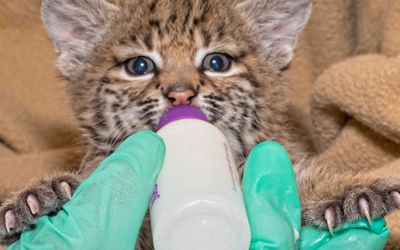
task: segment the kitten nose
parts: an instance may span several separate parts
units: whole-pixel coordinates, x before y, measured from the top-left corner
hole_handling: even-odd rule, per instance
[[[191,101],[191,100],[195,95],[194,91],[193,91],[189,89],[185,89],[181,90],[178,90],[170,91],[167,96],[171,101],[174,106],[183,105],[189,105]]]
[[[194,86],[190,84],[182,83],[177,83],[168,87],[168,88],[165,93],[164,91],[163,93],[165,97],[169,99],[174,106],[183,105],[190,105],[192,99],[197,95],[197,91],[196,91]]]

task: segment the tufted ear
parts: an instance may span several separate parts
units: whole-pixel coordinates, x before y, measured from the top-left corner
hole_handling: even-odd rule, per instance
[[[49,34],[60,57],[69,60],[78,60],[89,51],[94,40],[99,37],[106,28],[106,23],[111,14],[117,10],[116,6],[103,0],[42,0],[41,9],[42,17]]]
[[[279,69],[286,67],[290,62],[293,56],[293,51],[300,33],[303,29],[307,21],[311,11],[311,0],[247,0],[240,3],[236,6],[237,11],[241,14],[251,27],[256,35],[259,35],[263,48],[264,53],[270,62]]]

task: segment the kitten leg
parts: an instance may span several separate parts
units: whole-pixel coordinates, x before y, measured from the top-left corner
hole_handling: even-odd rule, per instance
[[[141,229],[137,238],[135,249],[136,250],[150,250],[154,249],[152,238],[151,229],[150,217],[149,213],[147,213],[144,218]]]
[[[400,177],[384,177],[380,178],[357,175],[353,176],[333,176],[331,175],[329,179],[325,178],[316,182],[316,175],[299,183],[299,189],[303,211],[303,223],[306,225],[316,225],[322,228],[328,228],[331,233],[333,232],[333,227],[339,226],[345,223],[354,221],[364,218],[370,223],[372,219],[383,217],[391,212],[400,208]]]
[[[0,244],[10,244],[19,238],[20,234],[35,224],[40,216],[51,214],[59,211],[64,204],[69,200],[80,183],[80,178],[74,174],[68,174],[64,175],[59,175],[55,177],[37,182],[36,184],[24,190],[8,201],[3,204],[0,208]]]

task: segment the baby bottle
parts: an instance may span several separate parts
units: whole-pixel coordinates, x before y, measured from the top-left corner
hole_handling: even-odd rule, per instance
[[[150,205],[150,211],[152,232],[155,250],[248,250],[250,245],[250,230],[236,166],[227,140],[220,130],[208,122],[206,116],[197,108],[193,106],[176,106],[167,111],[160,121],[158,133],[166,143],[166,152],[165,161],[158,178]]]

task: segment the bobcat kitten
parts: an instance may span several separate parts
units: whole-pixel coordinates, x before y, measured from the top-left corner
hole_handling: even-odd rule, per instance
[[[264,140],[275,140],[284,145],[295,162],[308,153],[300,130],[290,111],[290,98],[287,85],[281,80],[281,72],[291,61],[296,41],[310,14],[311,0],[225,0],[127,0],[123,1],[87,0],[42,0],[42,17],[58,54],[58,68],[69,83],[69,90],[76,115],[88,142],[87,154],[77,175],[67,173],[42,181],[23,191],[2,206],[0,210],[0,242],[8,244],[18,239],[21,232],[30,228],[40,216],[57,212],[68,201],[80,182],[96,168],[100,161],[112,152],[126,137],[142,129],[154,129],[164,111],[174,105],[193,105],[202,109],[210,121],[225,133],[238,161],[243,162],[254,145]],[[400,178],[374,178],[326,165],[316,158],[311,161],[305,160],[295,166],[303,211],[303,223],[331,229],[335,226],[364,217],[370,219],[383,216],[400,207]],[[148,218],[144,223],[137,244],[137,249],[152,249]]]

